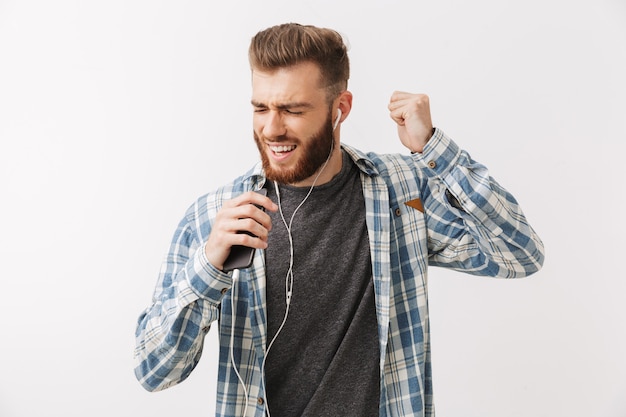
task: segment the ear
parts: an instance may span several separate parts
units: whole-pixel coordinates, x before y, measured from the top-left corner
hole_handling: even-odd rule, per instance
[[[352,93],[346,90],[339,95],[336,99],[337,105],[336,103],[337,109],[341,111],[341,116],[339,120],[339,123],[343,122],[347,117],[351,111],[352,103],[352,97],[353,99]]]

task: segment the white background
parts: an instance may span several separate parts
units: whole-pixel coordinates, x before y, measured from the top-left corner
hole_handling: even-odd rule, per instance
[[[160,393],[146,393],[134,379],[132,354],[136,318],[149,303],[160,263],[179,218],[195,198],[245,171],[258,157],[251,138],[250,79],[246,53],[250,36],[269,25],[292,21],[336,28],[351,42],[353,111],[342,127],[342,140],[365,150],[403,152],[385,106],[393,89],[430,94],[434,122],[491,170],[491,174],[518,198],[527,216],[547,245],[545,268],[532,278],[514,281],[497,280],[432,269],[430,279],[435,396],[439,416],[488,417],[531,416],[626,417],[626,297],[624,202],[626,119],[626,6],[622,0],[438,1],[177,1],[0,0],[0,417],[62,416],[67,417],[214,415],[216,335],[212,329],[200,365],[185,383]]]

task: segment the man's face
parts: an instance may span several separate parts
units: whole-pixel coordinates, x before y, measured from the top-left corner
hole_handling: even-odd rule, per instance
[[[319,69],[313,63],[306,63],[272,72],[252,71],[252,103],[254,110],[253,122],[254,138],[260,153],[267,179],[285,184],[304,185],[312,182],[312,178],[328,158],[332,148],[333,132],[330,107],[327,102],[325,89],[319,87]]]

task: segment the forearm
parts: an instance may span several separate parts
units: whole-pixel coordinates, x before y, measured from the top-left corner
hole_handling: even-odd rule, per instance
[[[223,295],[221,290],[230,286],[230,277],[214,269],[206,260],[203,250],[194,243],[188,244],[186,239],[177,236],[163,266],[153,298],[152,305],[141,314],[137,322],[135,357],[136,364],[135,373],[141,384],[149,391],[161,390],[178,383],[185,379],[193,369],[200,357],[205,336],[212,322],[218,319],[220,302]]]
[[[431,251],[430,263],[461,269],[474,274],[504,277],[517,277],[529,275],[541,268],[544,255],[543,244],[528,222],[515,198],[491,177],[486,167],[474,161],[439,130],[436,131],[422,154],[414,155],[414,160],[426,174],[427,212],[429,219],[429,243]]]
[[[201,352],[205,335],[209,328],[209,324],[203,325],[203,322],[210,322],[207,318],[213,315],[212,308],[201,300],[197,300],[177,311],[173,310],[165,312],[163,307],[156,305],[140,316],[137,327],[136,338],[135,358],[136,364],[135,373],[138,380],[146,390],[153,391],[161,390],[177,384],[187,378],[197,363]]]

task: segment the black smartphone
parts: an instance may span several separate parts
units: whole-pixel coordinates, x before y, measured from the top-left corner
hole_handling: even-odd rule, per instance
[[[223,270],[225,272],[229,272],[235,269],[247,268],[251,266],[253,260],[255,249],[250,247],[239,245],[233,245],[229,255],[224,263]],[[256,191],[258,193],[265,196],[267,193],[266,189],[261,189]],[[250,233],[241,231],[240,233],[246,233],[250,235]],[[262,209],[262,207],[256,206]]]

